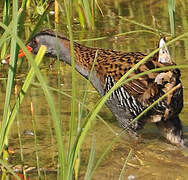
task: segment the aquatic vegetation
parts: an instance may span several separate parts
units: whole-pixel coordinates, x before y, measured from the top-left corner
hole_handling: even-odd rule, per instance
[[[152,45],[157,42],[161,34],[169,37],[171,36],[178,35],[166,44],[169,46],[178,42],[182,39],[181,43],[186,45],[186,40],[187,32],[182,33],[180,30],[175,33],[176,28],[173,24],[175,20],[173,18],[175,11],[175,1],[169,1],[169,10],[170,20],[164,19],[168,13],[168,9],[162,4],[158,4],[146,2],[140,3],[116,2],[84,1],[80,0],[74,1],[24,1],[19,2],[16,0],[11,2],[7,1],[3,1],[2,6],[3,12],[2,16],[0,45],[1,49],[1,59],[10,53],[10,65],[0,65],[2,69],[7,66],[7,74],[1,80],[2,84],[6,85],[6,95],[3,101],[3,119],[1,123],[0,146],[0,152],[2,156],[0,163],[4,168],[2,168],[3,175],[0,179],[5,179],[10,173],[19,178],[15,173],[10,165],[9,157],[8,153],[11,149],[7,149],[14,140],[15,136],[11,137],[11,133],[17,128],[16,121],[21,130],[18,133],[20,144],[19,146],[21,151],[15,154],[20,157],[16,161],[22,164],[21,169],[24,173],[25,179],[29,173],[26,169],[25,164],[33,163],[37,167],[35,172],[39,178],[50,176],[50,168],[43,171],[43,167],[49,163],[49,167],[53,167],[56,179],[79,179],[79,177],[89,179],[98,174],[100,164],[105,161],[110,171],[113,163],[104,158],[116,152],[112,161],[119,165],[115,169],[123,169],[115,174],[122,180],[127,167],[133,167],[135,162],[133,156],[139,163],[141,167],[145,164],[140,160],[135,146],[127,141],[121,141],[120,137],[125,132],[119,132],[113,124],[105,121],[98,115],[109,96],[119,87],[135,78],[138,78],[147,74],[159,71],[177,68],[185,69],[188,65],[182,65],[147,71],[127,79],[128,75],[134,71],[142,63],[159,51],[159,49],[151,50]],[[81,86],[82,80],[78,79],[75,70],[73,50],[73,42],[76,40],[94,46],[101,46],[121,50],[125,49],[126,51],[138,49],[142,51],[146,49],[148,56],[143,59],[137,65],[132,67],[114,86],[105,96],[98,101],[94,91],[89,87],[89,81],[85,82],[86,86],[80,90],[77,86]],[[70,38],[72,58],[71,78],[69,79],[70,89],[67,89],[63,83],[61,66],[58,60],[56,64],[51,66],[56,69],[52,72],[50,77],[46,76],[44,71],[50,72],[46,61],[42,60],[46,48],[41,49],[40,53],[36,56],[35,60],[25,47],[25,44],[30,41],[34,34],[44,28],[50,28],[56,31],[62,31]],[[46,142],[37,123],[42,120],[41,115],[49,112],[50,116],[45,116],[44,122],[49,123],[49,129],[44,125],[51,137],[50,141]],[[31,119],[34,124],[34,130],[29,133],[23,132],[22,126],[26,121],[22,117],[23,108],[26,112],[26,119]],[[32,97],[30,89],[37,88],[34,92],[38,101],[34,103],[31,97],[29,104],[33,104],[33,110],[31,110],[24,104],[28,104],[26,100],[27,96]],[[155,102],[132,121],[135,122],[159,101],[168,95],[168,93]],[[160,147],[158,144],[156,146],[152,144],[146,145],[147,150],[142,152],[147,152],[149,157],[151,152],[155,152],[155,148]],[[28,61],[17,59],[20,47],[23,50]],[[31,139],[34,141],[32,149],[26,153],[24,148]],[[64,98],[71,102],[71,114],[62,112],[68,106]],[[155,12],[157,6],[161,12],[161,19],[157,19]],[[57,87],[52,83],[53,73],[56,73]],[[41,96],[45,95],[43,105],[37,94],[41,90]],[[94,106],[90,107],[90,100],[94,94]],[[96,119],[105,124],[101,127],[98,126]],[[180,17],[185,17],[184,11],[181,11],[182,14],[176,14]],[[183,21],[183,27],[187,27],[186,18]],[[44,110],[39,113],[37,110],[42,106]],[[62,115],[69,114],[67,121]],[[53,152],[54,153],[51,159],[47,157]],[[46,151],[48,154],[42,155],[41,151]],[[169,20],[171,24],[171,33],[168,24]],[[19,79],[21,79],[21,85],[17,85]],[[182,49],[177,54],[184,54]],[[20,77],[23,74],[18,74],[24,70],[24,75]],[[48,159],[43,162],[43,156]],[[16,89],[16,96],[12,93]],[[27,134],[30,138],[23,138]],[[48,144],[45,147],[41,142]],[[155,159],[152,153],[151,159]],[[151,13],[149,8],[153,8]],[[137,44],[133,48],[132,44]],[[99,56],[96,52],[95,57]],[[178,7],[175,12],[178,13]],[[152,22],[149,17],[153,18]],[[47,108],[44,104],[48,104]],[[134,162],[129,164],[129,161]]]

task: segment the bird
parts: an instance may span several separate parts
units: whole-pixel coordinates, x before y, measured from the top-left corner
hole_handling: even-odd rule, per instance
[[[182,125],[179,115],[183,107],[183,90],[182,83],[180,79],[181,74],[179,68],[149,73],[134,79],[122,85],[113,92],[106,102],[107,106],[115,116],[120,126],[128,132],[131,136],[138,137],[139,130],[145,127],[143,126],[148,122],[154,123],[166,139],[171,143],[178,146],[185,146],[185,139],[183,134]],[[89,47],[76,42],[73,43],[74,48],[75,68],[82,76],[89,80],[92,85],[98,92],[102,98],[125,73],[129,71],[132,67],[148,55],[142,52],[129,52],[119,51],[94,47]],[[34,35],[34,36],[27,45],[32,53],[36,54],[41,46],[42,45],[46,46],[46,51],[45,56],[54,58],[58,58],[71,66],[71,59],[70,40],[64,36],[51,30],[44,30]],[[169,51],[164,38],[161,38],[159,43],[160,51],[136,68],[129,76],[130,77],[149,70],[169,66],[176,65],[176,63],[172,61]],[[133,119],[141,113],[159,98],[172,89],[173,87],[175,89],[163,99],[159,101],[148,111],[140,118],[136,121],[132,123]]]

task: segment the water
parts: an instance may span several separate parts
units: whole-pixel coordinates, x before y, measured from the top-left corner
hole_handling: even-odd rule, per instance
[[[105,17],[98,15],[96,19],[96,27],[94,31],[82,30],[78,24],[74,25],[73,37],[85,45],[124,51],[140,51],[148,53],[155,49],[158,43],[159,39],[157,35],[145,32],[139,33],[135,33],[124,36],[117,36],[121,33],[138,30],[146,30],[145,28],[126,21],[118,16],[121,16],[126,18],[160,30],[166,36],[170,31],[167,7],[166,1],[143,1],[136,0],[132,1],[120,1],[120,3],[107,1],[100,4]],[[128,153],[132,149],[133,153],[128,162],[125,173],[123,171],[123,179],[150,179],[176,179],[181,180],[188,179],[187,151],[174,146],[165,141],[156,128],[152,125],[147,125],[140,133],[141,137],[139,141],[135,141],[132,139],[128,139],[125,135],[114,145],[109,153],[104,159],[99,167],[94,174],[93,179],[105,179],[116,180],[119,176]],[[55,137],[49,109],[42,90],[36,86],[32,86],[26,97],[20,109],[19,117],[24,156],[24,163],[30,167],[36,166],[36,157],[34,145],[33,128],[32,119],[36,120],[37,128],[37,146],[40,166],[46,170],[46,178],[50,179],[54,178],[54,173],[49,173],[50,170],[56,170],[57,162],[57,150]],[[94,135],[96,143],[96,161],[100,156],[104,150],[111,142],[115,136],[112,132],[101,120],[97,119],[89,132],[83,147],[81,158],[81,168],[80,179],[83,179],[88,162],[92,138]],[[60,115],[62,120],[63,136],[67,137],[68,124],[70,117],[70,98],[63,95],[59,96],[54,92],[54,96],[57,107],[61,110]],[[169,47],[171,53],[174,60],[177,64],[187,64],[188,58],[188,42],[186,37]],[[177,36],[188,31],[188,20],[186,14],[188,14],[187,6],[184,6],[186,0],[182,1],[177,1],[176,8],[176,30]],[[184,126],[185,135],[188,135],[188,81],[186,75],[188,71],[185,68],[182,72],[182,80],[184,88],[184,107],[180,115],[182,121]],[[14,165],[20,164],[20,148],[19,144],[17,123],[15,123],[11,133],[10,146],[14,151],[10,161]],[[46,57],[41,68],[42,74],[49,80],[49,86],[58,88],[57,69],[56,65],[49,71],[50,60]],[[63,63],[61,64],[61,85],[60,89],[67,94],[71,94],[71,68]],[[104,107],[99,114],[112,129],[118,133],[121,129],[118,127],[115,119],[108,109]],[[77,73],[76,77],[77,85],[77,97],[81,102],[83,95],[83,91],[86,87],[87,81]],[[89,110],[92,109],[99,98],[99,97],[90,84],[89,89],[90,91],[86,103]],[[0,113],[2,118],[5,90],[5,80],[0,80],[1,85],[0,102],[1,100]],[[27,71],[27,67],[17,76],[17,83],[21,84]],[[62,23],[60,31],[67,36],[66,25]],[[104,39],[89,41],[81,41],[84,39],[95,38],[98,37],[108,37]],[[1,72],[1,77],[6,77],[5,71],[7,71],[7,67],[2,67]],[[32,101],[34,108],[34,116],[32,117],[30,111],[30,105]],[[32,173],[31,178],[35,179]],[[85,115],[88,110],[84,110]]]

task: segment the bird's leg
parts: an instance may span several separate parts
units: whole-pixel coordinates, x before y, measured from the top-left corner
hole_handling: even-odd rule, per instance
[[[139,138],[137,126],[137,123],[133,122],[135,123],[131,123],[132,119],[127,119],[122,121],[122,119],[118,119],[119,125],[121,127],[132,137],[136,139],[138,139]]]
[[[156,124],[157,126],[161,131],[164,137],[173,144],[179,145],[184,147],[185,145],[183,134],[183,132],[181,122],[178,116],[167,120],[158,122]]]

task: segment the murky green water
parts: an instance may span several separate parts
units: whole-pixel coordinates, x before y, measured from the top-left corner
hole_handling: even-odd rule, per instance
[[[156,179],[154,180],[169,179],[184,180],[188,179],[188,153],[184,150],[167,143],[159,133],[157,129],[151,125],[147,125],[140,133],[142,137],[139,142],[135,142],[133,139],[129,139],[124,136],[113,146],[111,151],[104,159],[95,173],[93,179],[105,179],[117,180],[129,151],[132,149],[133,153],[123,174],[123,179]],[[80,40],[99,37],[108,37],[104,39],[80,42],[85,45],[127,51],[140,51],[148,53],[155,49],[160,37],[150,33],[136,33],[123,36],[111,36],[130,31],[139,30],[145,30],[145,28],[131,23],[123,19],[118,17],[119,15],[146,25],[152,28],[158,29],[165,34],[170,32],[167,5],[166,1],[144,0],[146,1],[133,0],[135,1],[120,1],[120,3],[105,1],[100,4],[105,17],[97,16],[95,31],[90,31],[82,30],[76,23],[73,28],[73,32],[75,39]],[[57,151],[56,142],[48,106],[43,93],[41,89],[36,86],[32,86],[23,103],[19,114],[20,128],[22,139],[25,165],[36,167],[36,157],[34,145],[34,137],[28,133],[33,132],[32,118],[37,122],[37,141],[40,164],[40,167],[50,170],[55,170],[57,162]],[[113,140],[115,136],[101,120],[97,119],[93,125],[83,146],[81,158],[81,170],[80,179],[84,178],[84,172],[88,162],[92,138],[94,135],[96,143],[96,159],[98,159],[108,145]],[[177,1],[176,8],[176,31],[178,35],[188,31],[188,9],[186,4],[186,0],[182,1]],[[54,92],[54,96],[57,108],[61,109],[60,115],[61,115],[64,136],[67,135],[68,124],[70,117],[70,98],[63,95],[60,96]],[[173,58],[178,65],[188,63],[188,38],[184,38],[173,45],[169,47]],[[184,126],[185,133],[188,137],[188,83],[187,76],[188,70],[182,70],[182,80],[184,88],[184,108],[181,114],[181,118]],[[58,84],[56,64],[50,71],[49,68],[50,60],[45,57],[45,61],[42,65],[41,71],[48,80],[51,87],[57,88]],[[17,124],[16,122],[11,134],[10,145],[15,151],[10,160],[13,165],[20,164],[20,149],[17,132],[18,132]],[[71,86],[71,67],[62,63],[61,68],[61,90],[66,93],[70,94]],[[120,132],[122,130],[117,126],[117,122],[108,109],[104,107],[99,114],[112,129],[116,132]],[[77,73],[77,98],[81,101],[83,97],[83,91],[86,87],[87,81]],[[87,105],[88,109],[92,109],[99,98],[99,96],[90,85],[89,89],[90,91],[87,100]],[[0,114],[2,118],[5,93],[5,81],[1,80],[0,102]],[[4,72],[8,70],[3,66],[0,73],[1,77],[6,77]],[[55,174],[47,172],[46,179],[53,179]],[[33,103],[34,109],[34,117],[31,116],[30,109],[31,102]],[[67,34],[66,27],[63,23],[61,33]],[[21,84],[23,77],[18,77],[18,84]]]

